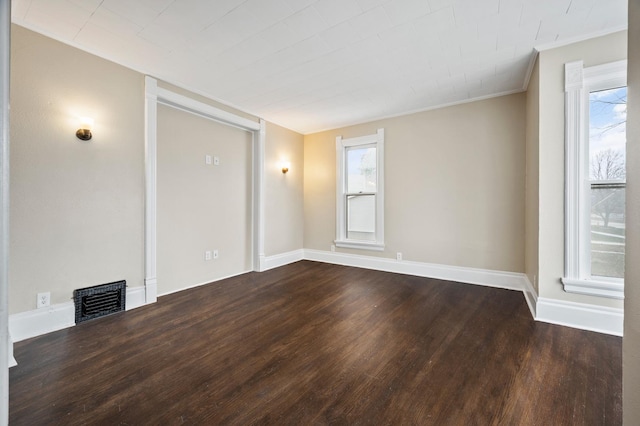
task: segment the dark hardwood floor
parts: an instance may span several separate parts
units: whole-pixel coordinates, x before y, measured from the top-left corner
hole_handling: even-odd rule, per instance
[[[10,421],[12,425],[67,425],[290,424],[313,425],[335,424],[418,425],[621,425],[621,338],[533,322],[522,294],[518,292],[304,261],[259,274],[252,273],[163,297],[156,304],[80,324],[78,326],[15,344],[15,355],[19,365],[10,370]]]

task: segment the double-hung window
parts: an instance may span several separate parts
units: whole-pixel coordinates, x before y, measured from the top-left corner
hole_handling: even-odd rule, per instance
[[[624,298],[625,224],[626,148],[626,60],[583,69],[582,61],[565,64],[566,128],[565,275],[562,280],[565,291],[615,298]]]
[[[337,179],[336,218],[336,236],[335,245],[340,247],[376,250],[384,250],[384,129],[378,129],[376,134],[360,137],[344,139],[340,136],[336,138]]]

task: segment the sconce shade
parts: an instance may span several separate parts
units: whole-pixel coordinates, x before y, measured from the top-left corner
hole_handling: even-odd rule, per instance
[[[80,120],[80,128],[77,130],[76,135],[79,139],[86,141],[91,140],[92,136],[91,130],[94,122],[92,118],[86,117],[82,117]]]

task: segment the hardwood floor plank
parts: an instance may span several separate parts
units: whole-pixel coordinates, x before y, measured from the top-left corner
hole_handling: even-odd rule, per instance
[[[292,424],[539,425],[560,424],[621,425],[621,338],[536,322],[532,320],[522,294],[518,292],[305,261],[261,273],[251,273],[162,297],[153,305],[99,319],[16,344],[14,351],[19,364],[10,370],[10,421],[12,425],[159,424]]]

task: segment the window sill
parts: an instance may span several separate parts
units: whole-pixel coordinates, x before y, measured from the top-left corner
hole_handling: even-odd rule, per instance
[[[345,248],[358,249],[376,251],[383,251],[385,246],[383,244],[375,242],[346,241],[345,240],[337,241],[337,239],[334,243],[336,247]]]
[[[565,292],[583,294],[618,299],[624,299],[624,280],[620,279],[613,279],[609,280],[605,278],[600,280],[588,279],[581,279],[563,278],[561,279]]]

